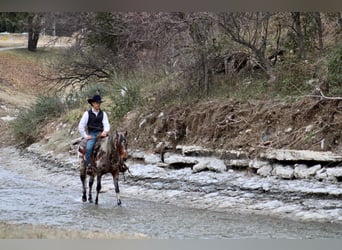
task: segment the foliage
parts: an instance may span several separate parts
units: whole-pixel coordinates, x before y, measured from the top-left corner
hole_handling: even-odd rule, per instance
[[[306,81],[312,78],[312,73],[309,64],[302,64],[295,61],[287,61],[289,62],[284,62],[279,66],[278,71],[278,80],[275,84],[275,91],[278,95],[283,96],[294,96],[303,95],[313,90],[313,86],[306,84]]]
[[[20,33],[28,31],[27,30],[27,21],[28,13],[24,12],[3,12],[1,13],[0,14],[0,32]]]
[[[140,104],[141,100],[140,91],[140,82],[134,79],[129,79],[121,77],[115,77],[112,82],[110,96],[113,102],[110,108],[111,119],[118,119],[123,117],[126,113],[130,111],[135,107]]]
[[[328,57],[328,79],[330,87],[330,90],[331,94],[342,95],[342,87],[341,89],[342,83],[342,45],[340,45],[331,51]]]
[[[32,107],[28,108],[21,109],[17,118],[12,125],[13,132],[17,139],[24,142],[24,144],[31,144],[36,140],[39,135],[39,130],[49,119],[57,117],[62,113],[64,109],[62,104],[58,97],[54,96],[43,96],[38,98],[36,102]]]
[[[68,93],[64,95],[64,102],[67,108],[71,109],[74,108],[85,107],[83,106],[88,105],[87,100],[89,98],[96,94],[100,94],[102,97],[107,95],[110,91],[110,85],[105,83],[98,83],[90,82],[81,89],[77,91],[74,89]]]

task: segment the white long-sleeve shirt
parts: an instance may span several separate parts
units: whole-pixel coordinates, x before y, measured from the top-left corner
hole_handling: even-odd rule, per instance
[[[87,132],[87,124],[89,119],[89,115],[88,111],[85,111],[79,123],[78,128],[79,131],[82,137],[84,138],[88,135]],[[103,117],[102,122],[104,129],[102,129],[108,133],[110,129],[110,126],[107,114],[105,113],[107,112],[102,111],[103,113]],[[92,107],[92,112],[97,116],[99,112],[100,111],[96,112]]]

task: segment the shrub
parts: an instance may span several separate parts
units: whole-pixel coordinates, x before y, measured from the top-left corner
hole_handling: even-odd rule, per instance
[[[113,102],[110,108],[111,117],[114,119],[118,119],[123,117],[124,115],[135,107],[140,104],[141,99],[139,82],[132,79],[128,79],[116,77],[113,81],[110,96]]]
[[[36,102],[33,106],[29,108],[25,108],[21,109],[16,120],[12,123],[12,129],[15,136],[18,140],[23,142],[25,145],[29,145],[35,141],[39,135],[40,128],[50,119],[58,116],[64,111],[63,106],[61,101],[56,97],[52,97],[44,96],[38,98]]]
[[[342,87],[341,89],[342,81],[342,45],[339,45],[329,53],[328,58],[328,79],[330,87],[330,91],[332,95],[333,94],[342,95]]]

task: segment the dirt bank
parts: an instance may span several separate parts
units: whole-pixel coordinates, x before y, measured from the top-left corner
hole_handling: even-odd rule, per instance
[[[183,105],[177,105],[167,108],[156,110],[150,110],[144,113],[132,112],[127,115],[121,124],[122,128],[129,130],[131,137],[135,141],[133,147],[151,149],[155,147],[158,142],[165,140],[170,141],[175,144],[192,145],[199,145],[214,149],[243,150],[253,155],[267,148],[308,150],[342,152],[342,100],[331,100],[309,97],[303,97],[297,101],[290,103],[279,100],[270,100],[243,102],[232,100],[201,102]]]

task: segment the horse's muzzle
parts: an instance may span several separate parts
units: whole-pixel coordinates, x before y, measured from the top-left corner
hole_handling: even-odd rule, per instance
[[[128,153],[125,151],[121,156],[122,160],[125,162],[128,158]]]

